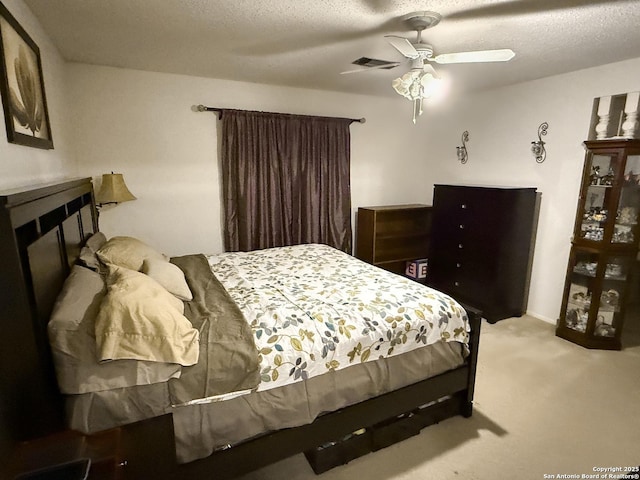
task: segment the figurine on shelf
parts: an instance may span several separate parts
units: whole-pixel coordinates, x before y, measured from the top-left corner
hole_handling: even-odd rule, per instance
[[[634,243],[634,235],[630,225],[619,225],[615,225],[615,229],[611,240],[615,243]]]
[[[584,262],[580,261],[582,262],[578,262],[573,271],[576,273],[589,276],[594,277],[597,269],[597,262]]]
[[[610,337],[614,337],[615,335],[615,329],[613,326],[605,324],[601,324],[596,327],[594,331],[594,335],[599,336]]]
[[[614,181],[614,172],[612,167],[610,167],[607,174],[602,176],[600,179],[600,185],[611,186],[613,185]]]
[[[632,207],[624,207],[618,212],[617,219],[617,223],[625,225],[633,225],[637,224],[637,220],[638,214],[637,209]]]
[[[582,333],[584,333],[586,330],[588,318],[588,312],[581,309],[571,309],[566,312],[565,323],[567,327]]]
[[[598,315],[596,320],[595,325],[594,335],[598,336],[613,337],[615,334],[615,328],[610,322],[613,320],[610,318],[608,323],[604,315]]]
[[[602,292],[601,297],[601,304],[605,305],[614,309],[617,309],[620,295],[615,289],[611,289],[605,292]]]
[[[614,279],[624,279],[623,271],[623,267],[621,264],[607,263],[605,270],[605,278]]]
[[[588,310],[591,302],[591,295],[587,293],[583,292],[577,292],[572,295],[573,302],[578,305],[581,305],[584,309]]]
[[[598,222],[606,222],[607,218],[607,213],[608,213],[606,209],[600,210],[599,209],[593,213],[593,220],[594,220]]]
[[[628,185],[636,185],[640,184],[640,174],[634,174],[634,172],[633,171],[629,171],[629,172],[625,174],[624,179],[625,184]]]
[[[582,224],[581,235],[583,239],[594,241],[602,241],[604,237],[604,228],[600,227],[596,224]]]
[[[596,165],[592,167],[592,172],[590,176],[590,184],[593,185],[598,185],[599,183],[600,176],[599,174],[600,170],[600,166]]]
[[[565,321],[566,326],[571,329],[580,332],[584,333],[586,331],[586,327],[588,318],[588,313],[581,309],[571,309],[566,312]]]

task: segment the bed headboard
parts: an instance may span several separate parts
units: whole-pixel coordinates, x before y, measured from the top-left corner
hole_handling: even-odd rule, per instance
[[[0,260],[2,267],[0,290],[1,325],[0,330],[0,426],[3,444],[28,439],[63,428],[63,402],[57,386],[48,340],[46,326],[56,298],[86,239],[98,229],[97,216],[91,179],[83,178],[8,190],[0,192]]]

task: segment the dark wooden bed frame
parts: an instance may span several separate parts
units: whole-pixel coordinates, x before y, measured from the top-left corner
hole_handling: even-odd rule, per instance
[[[86,239],[99,229],[91,179],[83,178],[0,192],[0,261],[2,265],[2,282],[0,286],[2,321],[0,340],[0,443],[3,464],[17,443],[65,429],[63,399],[57,387],[45,326],[56,298]],[[471,416],[472,412],[481,318],[480,312],[468,308],[472,327],[471,354],[463,366],[401,389],[319,417],[311,424],[276,431],[214,453],[206,458],[178,466],[172,459],[170,468],[159,469],[153,443],[161,436],[173,440],[173,426],[170,415],[133,424],[119,427],[135,436],[134,446],[120,461],[122,478],[140,478],[141,472],[154,472],[153,478],[233,478],[301,452],[315,452],[318,446],[340,439],[359,429],[389,424],[390,419],[406,418],[407,412],[418,412],[422,427],[456,415]]]

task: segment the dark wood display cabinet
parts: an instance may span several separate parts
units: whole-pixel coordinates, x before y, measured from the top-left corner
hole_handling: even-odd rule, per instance
[[[631,290],[631,277],[638,261],[640,205],[640,139],[613,139],[584,142],[586,154],[576,218],[560,316],[557,323],[556,335],[588,348],[620,350],[625,308],[629,301],[637,298],[640,292]]]
[[[522,315],[526,312],[538,214],[541,195],[535,188],[452,185],[434,185],[433,213],[427,284],[452,296],[468,305],[479,309],[490,323],[503,319]]]
[[[404,275],[407,261],[427,258],[429,250],[429,242],[431,227],[431,206],[420,204],[360,207],[357,213],[356,246],[355,257],[387,270]]]

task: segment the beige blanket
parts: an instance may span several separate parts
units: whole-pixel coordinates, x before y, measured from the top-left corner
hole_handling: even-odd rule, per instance
[[[97,354],[100,361],[133,360],[178,364],[185,366],[194,365],[198,360],[199,333],[183,314],[184,304],[157,282],[143,273],[109,264],[109,273],[107,277],[107,293],[102,302],[95,320],[95,333]]]

